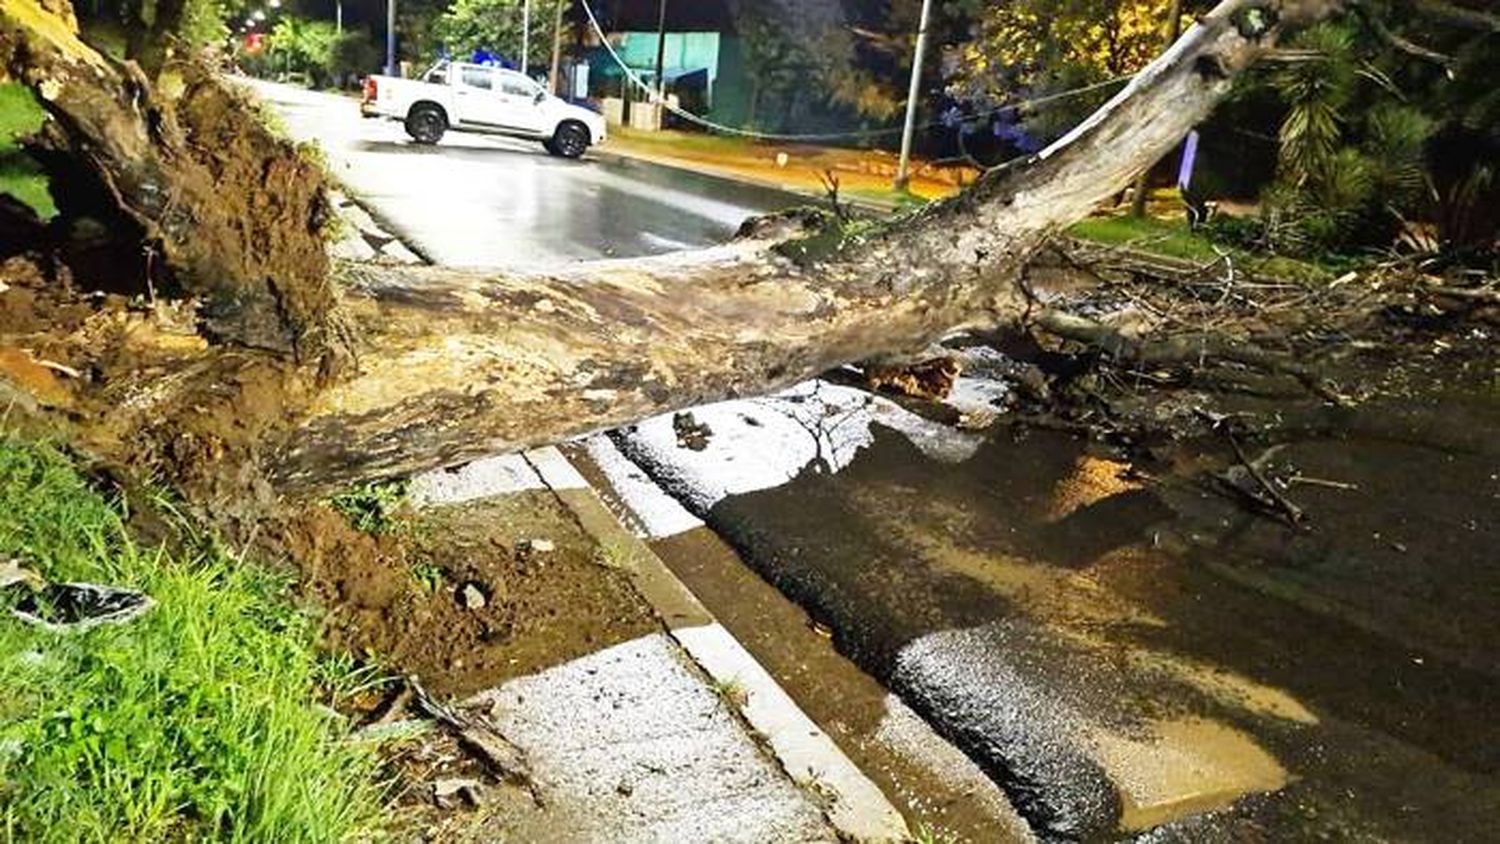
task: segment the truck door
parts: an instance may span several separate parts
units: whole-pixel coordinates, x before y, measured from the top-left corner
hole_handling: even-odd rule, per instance
[[[495,78],[496,72],[491,68],[472,65],[455,65],[449,72],[458,74],[454,87],[458,118],[461,123],[492,127],[504,127],[509,125],[506,121],[507,108],[503,97],[499,95]]]
[[[542,91],[538,85],[523,74],[503,70],[497,72],[497,84],[506,106],[508,125],[512,128],[539,135],[551,135],[552,127],[548,125],[547,110],[543,101],[539,101],[538,96]]]

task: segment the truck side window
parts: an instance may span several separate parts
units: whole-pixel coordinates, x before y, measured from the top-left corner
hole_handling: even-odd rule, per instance
[[[493,86],[493,72],[485,68],[473,67],[463,67],[461,79],[464,85],[470,87],[486,90],[491,90]]]
[[[447,68],[444,66],[439,66],[431,69],[426,75],[424,81],[429,83],[440,84],[446,84],[447,80]]]
[[[539,89],[526,78],[517,74],[505,73],[500,75],[501,89],[502,93],[509,95],[524,97],[529,99],[535,96]]]

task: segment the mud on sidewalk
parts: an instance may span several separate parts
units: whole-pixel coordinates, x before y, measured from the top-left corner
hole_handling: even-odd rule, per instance
[[[328,644],[373,661],[394,674],[415,678],[431,698],[488,739],[435,724],[408,682],[396,681],[366,694],[361,719],[368,736],[390,739],[388,759],[398,782],[400,831],[431,840],[699,840],[790,841],[837,840],[821,796],[798,787],[743,721],[731,690],[705,676],[638,592],[616,549],[598,539],[520,454],[414,478],[405,502],[359,531],[344,514],[325,506],[309,508],[278,539],[302,568],[307,595],[328,610],[324,622]]]

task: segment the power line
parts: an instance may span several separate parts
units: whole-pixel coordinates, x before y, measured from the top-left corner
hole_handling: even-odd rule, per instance
[[[795,142],[826,141],[899,135],[903,132],[903,127],[823,133],[774,133],[725,125],[689,112],[671,103],[654,88],[646,84],[623,60],[614,48],[600,24],[588,0],[580,0],[591,26],[601,44],[628,81],[646,93],[650,101],[686,121],[713,132],[762,140]],[[1128,81],[1131,76],[1123,76],[1027,100],[1016,101],[958,119],[960,123],[975,121],[1009,110],[1028,110],[1057,101],[1071,98]],[[916,127],[922,130],[947,127],[949,122],[938,120]]]

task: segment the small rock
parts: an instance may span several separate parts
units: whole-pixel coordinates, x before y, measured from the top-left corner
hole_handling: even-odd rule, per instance
[[[482,785],[479,781],[472,779],[463,779],[456,778],[437,780],[432,785],[432,802],[440,808],[447,809],[455,808],[460,800],[466,801],[473,806],[480,806]]]
[[[524,541],[523,548],[528,551],[539,553],[549,553],[555,551],[555,545],[551,540],[540,538],[532,538]]]
[[[707,424],[698,422],[692,413],[690,411],[673,414],[673,425],[679,447],[701,452],[706,449],[713,434],[712,430]]]
[[[458,603],[466,609],[475,610],[483,608],[487,603],[487,599],[482,589],[475,583],[471,581],[464,584],[460,587],[456,596]]]

